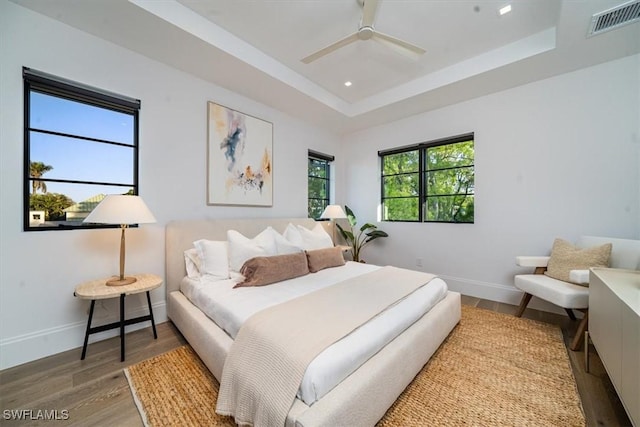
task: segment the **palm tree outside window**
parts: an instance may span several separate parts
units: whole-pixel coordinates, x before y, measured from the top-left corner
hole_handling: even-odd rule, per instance
[[[32,178],[32,194],[36,194],[38,190],[43,193],[47,193],[47,189],[46,182],[39,179],[47,172],[51,171],[54,168],[50,165],[46,165],[42,162],[35,162],[31,161],[30,164],[30,178]]]

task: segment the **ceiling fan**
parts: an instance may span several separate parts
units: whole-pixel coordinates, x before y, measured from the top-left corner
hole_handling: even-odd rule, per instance
[[[356,41],[373,39],[375,41],[382,43],[403,53],[418,55],[424,54],[425,50],[410,43],[380,32],[376,31],[373,26],[375,19],[378,6],[379,0],[357,0],[363,7],[363,13],[359,29],[354,33],[334,43],[329,45],[302,59],[301,61],[306,64],[310,63],[332,52]]]

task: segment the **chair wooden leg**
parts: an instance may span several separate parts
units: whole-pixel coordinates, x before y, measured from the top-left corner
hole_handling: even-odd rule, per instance
[[[532,295],[528,293],[525,292],[522,298],[518,309],[515,315],[517,317],[521,317],[527,306],[532,297]]]
[[[568,308],[565,308],[565,310],[569,318],[573,321],[577,320],[572,310]]]
[[[588,326],[588,308],[584,312],[584,316],[582,320],[581,320],[579,324],[573,340],[570,347],[571,351],[576,351],[580,349],[584,340],[585,334],[587,330]]]

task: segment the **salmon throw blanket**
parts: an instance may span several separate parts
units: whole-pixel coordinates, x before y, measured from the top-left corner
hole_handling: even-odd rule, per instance
[[[384,267],[378,270],[346,280],[337,284],[263,310],[250,317],[240,329],[225,361],[216,409],[217,414],[234,416],[236,423],[243,425],[268,426],[284,426],[287,415],[294,401],[302,379],[309,363],[326,348],[430,281],[435,275],[392,267]]]

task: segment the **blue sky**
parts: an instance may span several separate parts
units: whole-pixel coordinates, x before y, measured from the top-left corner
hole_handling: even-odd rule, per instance
[[[30,143],[30,160],[42,162],[54,168],[42,176],[46,178],[133,184],[133,148],[71,138],[32,132]],[[128,144],[133,144],[134,117],[130,115],[59,98],[53,96],[32,92],[30,101],[31,109],[31,127],[46,130]],[[120,194],[128,191],[128,187],[74,184],[46,182],[48,192],[65,194],[77,202],[87,199],[97,194]]]

